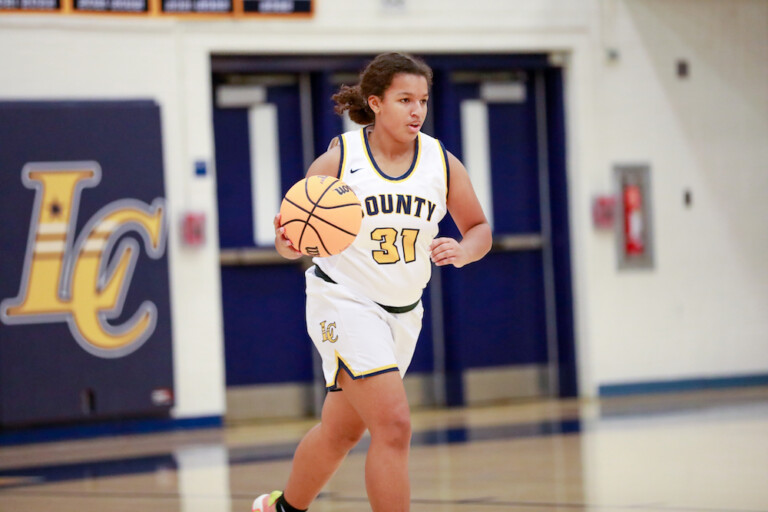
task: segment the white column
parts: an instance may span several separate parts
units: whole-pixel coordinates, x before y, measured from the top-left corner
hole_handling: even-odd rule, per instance
[[[250,106],[248,115],[250,136],[250,153],[254,240],[257,246],[272,246],[274,239],[273,218],[279,210],[282,197],[280,185],[280,164],[278,134],[278,118],[277,107],[272,104],[264,103]]]
[[[478,199],[492,229],[494,224],[493,219],[492,185],[491,178],[490,143],[487,106],[484,100],[466,100],[461,102],[460,108],[461,118],[462,142],[463,162],[468,172]]]
[[[178,488],[181,512],[228,512],[232,511],[229,475],[228,454],[226,448],[220,445],[204,445],[177,449],[174,454],[177,464]]]
[[[346,132],[360,129],[363,126],[358,124],[350,119],[348,111],[345,111],[342,118],[343,124],[343,128],[344,132]]]

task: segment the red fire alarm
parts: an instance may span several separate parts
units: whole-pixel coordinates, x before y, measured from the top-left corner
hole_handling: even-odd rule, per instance
[[[593,198],[592,210],[593,223],[596,229],[607,230],[613,229],[615,220],[617,202],[615,196],[611,195],[600,195]]]
[[[185,212],[182,217],[182,241],[185,246],[196,247],[202,246],[205,242],[205,212]]]

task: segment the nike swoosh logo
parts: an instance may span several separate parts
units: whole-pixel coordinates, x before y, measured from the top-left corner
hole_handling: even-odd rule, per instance
[[[364,169],[362,168],[357,168],[355,169],[350,169],[350,173],[354,173],[358,171]]]

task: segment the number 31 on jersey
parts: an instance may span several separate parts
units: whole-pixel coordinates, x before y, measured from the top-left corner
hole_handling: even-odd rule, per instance
[[[372,251],[372,255],[375,261],[380,264],[392,264],[400,261],[401,257],[400,252],[396,244],[398,236],[398,231],[394,228],[377,228],[371,234],[371,239],[380,243],[380,249]],[[419,233],[418,229],[403,228],[400,234],[402,249],[402,255],[405,262],[409,263],[416,260],[415,244]]]

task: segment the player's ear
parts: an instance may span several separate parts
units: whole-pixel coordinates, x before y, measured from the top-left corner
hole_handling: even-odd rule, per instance
[[[375,114],[378,114],[380,110],[381,106],[381,100],[378,96],[372,95],[367,98],[368,105]]]

